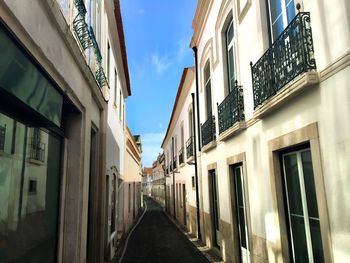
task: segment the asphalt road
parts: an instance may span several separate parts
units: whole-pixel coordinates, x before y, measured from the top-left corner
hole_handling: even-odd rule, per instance
[[[139,225],[135,229],[130,237],[122,263],[137,262],[148,263],[179,263],[177,262],[192,263],[201,262],[205,263],[209,262],[174,224],[165,214],[159,204],[149,198],[144,198],[147,205],[147,210]]]

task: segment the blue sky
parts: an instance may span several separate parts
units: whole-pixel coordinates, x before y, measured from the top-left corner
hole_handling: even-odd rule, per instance
[[[189,46],[192,33],[192,20],[194,16],[197,0],[121,0],[121,7],[131,83],[132,96],[127,99],[127,123],[133,134],[141,134],[143,147],[142,160],[144,166],[150,166],[160,151],[160,146],[167,128],[181,75],[184,67],[193,66],[193,53]]]

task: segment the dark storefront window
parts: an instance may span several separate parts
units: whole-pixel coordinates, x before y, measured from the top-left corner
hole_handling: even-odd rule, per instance
[[[7,116],[0,112],[0,126],[6,125],[6,130],[4,140],[4,149],[0,154],[0,262],[55,262],[56,257],[58,204],[59,192],[60,164],[61,139],[37,127],[30,127]],[[33,134],[40,138],[40,141],[46,145],[46,150],[40,153],[40,160],[33,159],[31,138]]]

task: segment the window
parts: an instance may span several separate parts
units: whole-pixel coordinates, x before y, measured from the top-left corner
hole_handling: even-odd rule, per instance
[[[110,45],[108,41],[107,44],[107,79],[110,80]]]
[[[192,188],[195,189],[195,178],[196,177],[192,176]]]
[[[115,86],[114,84],[114,104],[117,105],[117,83],[118,81],[117,76],[117,72],[115,68],[114,73],[115,84],[114,82]]]
[[[304,149],[299,151],[289,152],[281,155],[283,170],[283,176],[284,192],[286,207],[286,216],[288,224],[288,233],[292,262],[324,262],[323,250],[321,237],[320,222],[316,197],[316,193],[310,149]]]
[[[232,90],[234,89],[235,81],[235,70],[234,49],[234,45],[235,41],[234,36],[233,19],[231,18],[227,28],[225,32],[226,55],[227,57],[227,67],[228,87],[228,93]]]
[[[184,148],[184,131],[183,122],[181,125],[181,148]]]
[[[272,42],[276,40],[277,38],[283,31],[292,20],[295,16],[295,11],[294,0],[267,0],[268,2],[269,27]]]
[[[119,96],[119,102],[120,100],[119,107],[119,118],[121,122],[122,119],[122,93],[120,89]]]
[[[37,192],[37,180],[33,179],[30,179],[29,182],[28,189],[28,193],[31,194],[36,194]]]
[[[189,127],[189,134],[191,138],[193,135],[193,116],[192,112],[193,114],[192,107],[189,111],[188,115]]]
[[[212,113],[212,106],[211,89],[211,85],[210,66],[210,62],[208,61],[205,66],[204,71],[204,75],[205,91],[206,103],[206,107],[207,119],[209,119],[211,117]]]
[[[101,0],[90,0],[91,14],[91,25],[93,29],[98,45],[101,47]]]

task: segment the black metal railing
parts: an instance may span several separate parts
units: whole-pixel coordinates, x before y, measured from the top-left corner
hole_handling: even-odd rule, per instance
[[[0,151],[4,151],[5,142],[6,130],[6,124],[3,126],[0,125]]]
[[[103,69],[102,64],[102,57],[97,41],[94,33],[92,27],[90,27],[89,30],[91,39],[93,44],[95,57],[96,61],[96,66],[95,77],[98,84],[100,88],[106,85],[108,81]]]
[[[192,136],[187,140],[186,145],[187,158],[189,158],[193,156],[193,136]]]
[[[88,28],[88,26],[85,20],[86,10],[83,0],[74,0],[74,4],[77,10],[77,14],[74,19],[73,22],[73,28],[76,35],[80,43],[84,50],[90,47],[93,45]]]
[[[185,163],[184,162],[184,147],[182,147],[179,151],[179,164]]]
[[[213,114],[212,116],[208,118],[208,119],[205,123],[201,125],[202,141],[202,146],[204,146],[213,141],[216,139],[216,132],[215,121],[215,117]]]
[[[42,142],[35,136],[30,139],[30,143],[29,158],[34,160],[38,160],[39,161],[44,162],[45,158],[45,150],[46,146],[45,143]]]
[[[177,167],[177,160],[176,162],[177,157],[175,154],[173,161],[173,168],[176,169]]]
[[[253,86],[254,100],[254,109],[263,104],[263,102],[274,95],[287,84],[296,77],[302,73],[313,70],[316,70],[316,64],[314,56],[313,40],[312,35],[310,17],[310,12],[299,12],[287,27],[272,45],[258,61],[253,65],[251,62],[251,69]]]
[[[218,113],[219,135],[226,130],[231,127],[236,123],[244,120],[245,118],[244,110],[243,91],[242,86],[238,85],[237,80],[234,87],[227,96],[221,103],[217,105]]]

